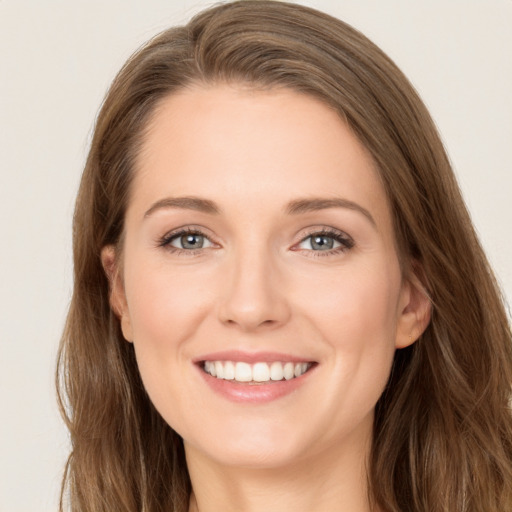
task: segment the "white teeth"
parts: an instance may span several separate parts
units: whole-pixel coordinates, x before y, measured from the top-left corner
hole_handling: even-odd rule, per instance
[[[287,380],[294,378],[294,364],[290,362],[289,362],[284,365],[284,378]]]
[[[284,372],[283,365],[279,362],[273,362],[270,367],[270,376],[271,380],[276,381],[282,380],[284,377]]]
[[[223,379],[224,377],[224,372],[223,365],[221,361],[216,361],[215,363],[215,367],[216,377],[220,379]]]
[[[235,366],[235,380],[242,382],[248,382],[252,381],[252,369],[250,364],[242,362],[237,362]]]
[[[294,376],[297,377],[303,374],[307,369],[307,363],[296,363],[294,369]]]
[[[262,362],[258,362],[252,365],[244,362],[220,361],[205,361],[203,367],[205,372],[218,379],[233,380],[240,382],[263,382],[287,380],[303,375],[310,367],[311,363],[275,362],[270,363]]]
[[[270,370],[268,364],[264,363],[256,363],[252,369],[252,377],[254,381],[259,382],[265,382],[270,380]]]
[[[235,366],[231,361],[227,361],[224,365],[224,379],[229,380],[233,380],[235,377]]]

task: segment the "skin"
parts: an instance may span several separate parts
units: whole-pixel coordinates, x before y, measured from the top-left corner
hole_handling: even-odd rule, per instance
[[[409,345],[426,327],[429,317],[429,302],[413,279],[403,276],[397,255],[389,205],[372,158],[334,111],[314,98],[285,89],[258,91],[235,85],[194,86],[164,99],[153,115],[138,159],[126,217],[124,245],[120,255],[110,246],[103,249],[103,262],[112,284],[112,304],[120,319],[125,338],[134,345],[138,363],[147,392],[164,419],[183,437],[192,486],[190,511],[307,511],[311,510],[369,512],[365,466],[370,448],[374,408],[388,378],[395,350]],[[193,360],[203,354],[220,350],[279,351],[318,363],[303,384],[291,394],[264,404],[235,403],[209,389]],[[290,202],[314,198],[350,200],[350,207],[331,207],[293,213],[287,211]],[[188,207],[162,206],[162,199],[191,196],[213,201],[219,211],[215,214]],[[170,236],[183,226],[205,234],[202,249],[180,249],[180,239]],[[341,236],[331,252],[312,247],[310,235],[328,230],[328,236]]]

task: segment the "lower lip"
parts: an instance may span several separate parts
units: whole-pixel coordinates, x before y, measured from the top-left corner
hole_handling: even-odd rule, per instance
[[[292,393],[305,383],[316,366],[316,365],[302,375],[289,380],[272,381],[254,384],[242,383],[232,380],[218,379],[205,372],[199,365],[198,368],[206,384],[216,393],[231,401],[241,403],[267,403],[276,400]]]

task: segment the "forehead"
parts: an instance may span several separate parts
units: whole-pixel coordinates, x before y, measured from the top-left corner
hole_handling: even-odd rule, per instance
[[[230,85],[216,85],[184,89],[163,99],[150,119],[136,164],[132,193],[132,203],[148,203],[163,195],[199,195],[235,206],[246,208],[262,200],[279,202],[306,196],[334,197],[340,195],[348,199],[361,202],[367,207],[387,209],[387,203],[378,172],[371,157],[336,111],[315,98],[288,89],[256,90]]]

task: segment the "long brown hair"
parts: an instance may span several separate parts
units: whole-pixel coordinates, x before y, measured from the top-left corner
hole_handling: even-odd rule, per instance
[[[417,272],[432,301],[432,319],[424,334],[411,347],[397,351],[387,387],[376,408],[373,446],[368,474],[371,500],[385,511],[501,512],[512,509],[512,417],[509,403],[512,381],[512,342],[503,300],[474,231],[439,136],[429,114],[409,82],[386,55],[360,33],[339,20],[305,7],[280,2],[247,0],[220,5],[199,14],[188,25],[167,30],[148,43],[127,62],[111,86],[98,117],[77,200],[74,221],[74,291],[60,350],[57,380],[62,411],[70,431],[72,448],[63,482],[62,510],[67,496],[72,511],[187,511],[190,486],[181,439],[161,418],[148,399],[138,373],[132,344],[125,342],[109,303],[109,284],[99,259],[103,246],[120,243],[135,160],[150,116],[161,99],[192,83],[235,82],[266,88],[282,86],[313,95],[336,109],[376,161],[393,213],[396,236],[404,272]]]

